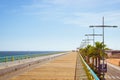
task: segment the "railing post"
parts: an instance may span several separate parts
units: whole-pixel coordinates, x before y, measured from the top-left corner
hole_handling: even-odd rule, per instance
[[[7,62],[8,61],[8,57],[6,56],[5,58],[5,62]]]
[[[14,56],[12,56],[11,59],[11,61],[14,61]]]

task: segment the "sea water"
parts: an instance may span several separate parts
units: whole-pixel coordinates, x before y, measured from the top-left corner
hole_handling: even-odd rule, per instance
[[[53,54],[59,53],[62,51],[0,51],[0,63],[5,62],[7,62],[12,61],[25,59],[32,58],[40,56],[48,55]]]

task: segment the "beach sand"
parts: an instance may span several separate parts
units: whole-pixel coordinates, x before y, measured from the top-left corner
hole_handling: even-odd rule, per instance
[[[77,53],[75,52],[70,52],[70,53],[63,56],[61,56],[45,64],[39,66],[29,71],[19,75],[10,79],[11,80],[74,80],[75,72],[76,59]]]
[[[108,62],[115,65],[120,66],[120,59],[116,59],[112,58],[114,59],[111,58],[106,60],[108,61],[106,62]]]

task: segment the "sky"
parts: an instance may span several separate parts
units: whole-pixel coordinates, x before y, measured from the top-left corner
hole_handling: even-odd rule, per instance
[[[105,25],[111,25],[109,26],[115,25],[119,27],[117,28],[105,28],[105,43],[109,48],[114,49],[120,50],[120,44],[119,46],[120,36],[120,0],[0,0],[0,51],[50,51],[67,50],[71,50],[75,49],[80,46],[81,41],[86,38],[85,34],[92,34],[92,29],[88,27],[91,25],[102,25],[102,18],[104,15],[105,21]],[[102,32],[102,28],[95,28],[95,33],[97,34],[101,34]],[[95,37],[95,41],[102,41],[102,37],[98,36],[99,37]],[[92,45],[92,40],[91,43]]]

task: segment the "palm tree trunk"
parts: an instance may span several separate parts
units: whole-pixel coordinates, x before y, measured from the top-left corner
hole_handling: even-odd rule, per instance
[[[94,57],[92,57],[92,67],[94,71]]]
[[[98,63],[97,59],[99,58],[95,57],[95,70],[97,73],[97,63],[98,65],[97,61]]]
[[[90,64],[90,59],[88,55],[88,64]]]
[[[101,72],[100,71],[100,55],[98,58],[98,76],[100,77]]]

